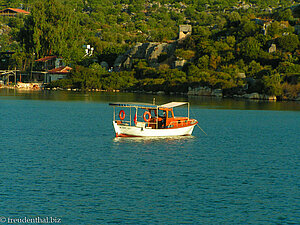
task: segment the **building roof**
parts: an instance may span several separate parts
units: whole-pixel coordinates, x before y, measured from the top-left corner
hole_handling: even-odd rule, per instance
[[[1,10],[0,13],[4,13],[8,11],[10,11],[16,13],[30,14],[30,12],[20,9],[14,8],[6,8],[8,9]]]
[[[46,62],[50,60],[55,59],[58,57],[56,56],[46,56],[46,57],[38,59],[39,60],[34,60],[37,62]]]
[[[69,72],[73,69],[72,68],[67,66],[62,66],[64,67],[55,68],[51,70],[47,71],[50,73],[55,74],[62,74],[71,73]]]

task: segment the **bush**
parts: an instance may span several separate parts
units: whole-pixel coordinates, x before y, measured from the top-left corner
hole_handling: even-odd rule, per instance
[[[182,59],[189,60],[195,57],[195,51],[189,50],[180,49],[176,49],[175,54],[177,57]]]
[[[285,83],[282,85],[283,95],[286,97],[290,99],[294,99],[294,98],[298,97],[298,96],[300,93],[300,83],[295,85],[287,84],[289,83]]]
[[[73,87],[73,83],[71,79],[62,79],[54,81],[53,81],[49,84],[46,86],[52,88],[56,87],[65,88],[63,89],[71,88]]]
[[[287,51],[292,52],[296,49],[298,48],[299,44],[299,40],[298,35],[292,34],[288,34],[290,35],[285,35],[281,37],[278,38],[277,41],[279,47]]]
[[[268,95],[270,95],[281,96],[283,93],[281,82],[282,78],[281,80],[280,74],[277,73],[270,76],[265,76],[262,78],[263,88],[263,92]]]

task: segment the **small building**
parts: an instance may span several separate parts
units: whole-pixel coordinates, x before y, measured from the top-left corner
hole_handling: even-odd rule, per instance
[[[56,56],[46,56],[44,57],[34,61],[36,62],[34,67],[35,71],[33,71],[35,80],[40,81],[45,83],[49,83],[53,81],[66,78],[72,69],[72,68],[65,65],[62,58],[60,58]]]
[[[181,70],[187,63],[187,60],[183,59],[182,60],[178,59],[175,61],[174,61],[172,66],[174,67],[172,68],[176,68]]]
[[[49,83],[56,80],[65,79],[72,69],[71,67],[65,66],[61,66],[63,67],[55,68],[53,69],[48,71],[48,73],[46,73],[44,79],[44,83]]]
[[[273,53],[276,52],[276,44],[271,44],[271,45],[268,50],[269,53]]]
[[[179,40],[182,39],[183,39],[189,35],[191,35],[192,31],[192,26],[190,25],[179,25]]]
[[[0,10],[0,16],[3,16],[14,17],[20,14],[27,15],[31,14],[30,13],[30,12],[20,9],[14,8],[7,8],[3,10]]]
[[[35,67],[36,70],[45,71],[52,70],[52,69],[61,67],[65,66],[63,62],[62,58],[58,58],[57,56],[47,56],[34,61],[36,62]]]

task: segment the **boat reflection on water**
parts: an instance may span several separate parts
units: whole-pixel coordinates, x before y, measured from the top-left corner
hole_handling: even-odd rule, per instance
[[[123,138],[115,137],[113,140],[113,142],[118,143],[128,143],[132,142],[137,143],[146,143],[157,142],[155,143],[162,142],[168,142],[172,143],[176,141],[180,141],[191,140],[196,139],[196,137],[191,135],[189,136],[178,136],[160,137],[131,137]]]

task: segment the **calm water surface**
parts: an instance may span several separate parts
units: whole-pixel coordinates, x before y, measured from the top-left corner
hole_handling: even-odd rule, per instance
[[[300,103],[269,103],[240,101],[193,97],[170,97],[130,94],[108,93],[29,92],[22,92],[0,89],[0,129],[1,133],[0,150],[0,218],[26,218],[47,217],[60,218],[63,224],[300,224]],[[170,101],[191,101],[191,116],[198,120],[200,125],[209,136],[196,127],[192,137],[170,138],[114,138],[112,123],[112,108],[107,105],[110,101],[128,101],[151,102],[154,96],[158,104]],[[179,113],[186,111],[179,109]]]

